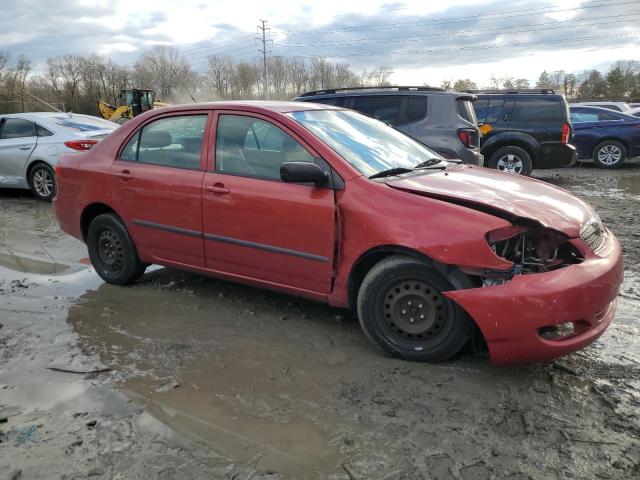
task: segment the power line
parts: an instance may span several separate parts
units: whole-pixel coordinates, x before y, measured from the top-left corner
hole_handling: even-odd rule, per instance
[[[532,15],[531,9],[526,9],[507,12],[501,12],[455,17],[444,17],[426,20],[365,25],[366,26],[349,26],[324,29],[293,30],[289,31],[282,29],[273,34],[290,36],[299,35],[308,35],[312,33],[330,33],[354,31],[361,31],[382,28],[393,28],[414,26],[436,25],[466,22],[473,19],[480,21],[487,20],[496,20],[508,18],[513,18]],[[547,9],[534,13],[538,14],[561,13],[594,8],[601,8],[621,5],[636,4],[640,4],[639,0],[629,0],[610,3],[594,5],[590,4],[577,7],[560,9]],[[544,8],[538,6],[537,10]]]
[[[326,56],[334,58],[351,57],[360,57],[382,55],[428,54],[457,51],[472,50],[497,49],[531,46],[551,44],[558,44],[582,41],[628,37],[639,37],[640,33],[625,34],[607,35],[560,39],[544,41],[517,43],[513,43],[502,45],[484,45],[480,47],[477,45],[458,47],[452,47],[433,49],[386,52],[362,53],[356,53],[332,55],[311,54],[305,55],[295,55],[304,58],[311,58],[321,56]]]
[[[486,35],[494,35],[498,33],[506,35],[511,34],[556,30],[606,24],[609,25],[629,22],[639,20],[636,18],[630,18],[640,14],[640,11],[623,14],[599,17],[599,20],[606,19],[625,17],[625,20],[610,20],[587,23],[577,23],[573,21],[554,22],[510,27],[502,27],[490,29],[474,30],[465,30],[457,31],[455,35],[451,36],[442,35],[448,32],[441,32],[403,36],[381,37],[376,37],[359,39],[355,39],[351,42],[339,41],[327,41],[318,43],[298,44],[279,44],[278,47],[289,48],[304,48],[314,46],[334,45],[345,46],[353,46],[366,45],[373,42],[378,43],[392,43],[400,41],[410,41],[415,37],[415,41],[430,37],[436,37],[440,39],[452,39],[469,38]],[[508,28],[537,27],[545,27],[552,26],[549,28],[532,28],[509,31],[503,29]],[[568,25],[557,26],[558,23],[572,23]],[[459,36],[464,33],[471,33],[472,35]],[[591,19],[579,20],[583,22]]]

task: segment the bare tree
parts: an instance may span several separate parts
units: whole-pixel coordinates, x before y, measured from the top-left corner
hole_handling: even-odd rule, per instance
[[[160,45],[140,55],[134,67],[134,77],[138,87],[154,88],[161,99],[167,99],[173,96],[179,88],[183,88],[190,83],[192,76],[190,66],[186,59],[182,56],[177,48],[170,46]]]

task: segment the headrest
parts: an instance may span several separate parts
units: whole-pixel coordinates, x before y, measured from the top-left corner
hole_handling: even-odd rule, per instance
[[[147,131],[143,131],[141,146],[145,148],[161,148],[166,147],[172,144],[172,140],[171,136],[169,132],[164,130],[149,130]]]

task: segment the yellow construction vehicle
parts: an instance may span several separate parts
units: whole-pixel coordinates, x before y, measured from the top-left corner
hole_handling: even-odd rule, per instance
[[[169,104],[155,101],[155,92],[150,89],[125,89],[121,90],[120,99],[120,105],[116,107],[102,100],[97,100],[98,110],[103,118],[118,123],[123,123],[136,116],[151,109],[160,108]]]

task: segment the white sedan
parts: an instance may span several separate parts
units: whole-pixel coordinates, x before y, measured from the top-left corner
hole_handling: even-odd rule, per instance
[[[56,186],[54,168],[60,154],[67,153],[76,153],[88,150],[96,143],[117,128],[117,124],[95,117],[80,114],[53,112],[24,113],[0,115],[0,188],[19,188],[30,189],[37,199],[49,201],[55,196]]]

